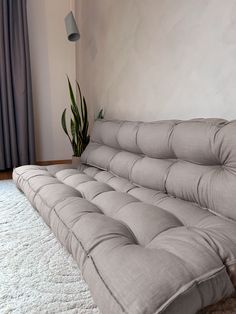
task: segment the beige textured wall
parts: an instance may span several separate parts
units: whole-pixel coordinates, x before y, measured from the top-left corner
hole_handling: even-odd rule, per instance
[[[60,122],[61,114],[68,101],[68,95],[66,77],[66,73],[73,81],[75,78],[75,44],[68,41],[66,35],[64,24],[64,18],[70,9],[70,2],[63,0],[28,0],[28,18],[31,60],[34,108],[36,140],[36,150],[37,160],[52,160],[67,159],[71,158],[72,152],[71,148],[67,139],[61,128]]]
[[[224,117],[230,119],[236,118],[236,0],[230,0],[78,0],[77,14],[81,33],[81,39],[78,45],[77,54],[77,73],[89,104],[94,109],[102,105],[106,108],[106,118],[115,118],[137,120],[151,120],[175,118],[210,117]]]

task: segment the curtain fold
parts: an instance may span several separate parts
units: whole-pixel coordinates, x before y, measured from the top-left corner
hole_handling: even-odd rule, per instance
[[[25,164],[31,164],[35,162],[35,148],[34,135],[33,114],[32,91],[31,81],[30,58],[29,50],[26,0],[0,0],[0,170],[2,170]]]

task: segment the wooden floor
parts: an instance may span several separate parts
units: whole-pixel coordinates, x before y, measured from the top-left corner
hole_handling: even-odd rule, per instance
[[[3,180],[12,179],[12,170],[9,170],[5,171],[0,171],[0,180]]]

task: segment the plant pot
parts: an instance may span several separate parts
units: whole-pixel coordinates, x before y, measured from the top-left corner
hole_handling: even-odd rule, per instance
[[[78,166],[80,165],[80,157],[76,156],[72,156],[72,165],[77,167]]]

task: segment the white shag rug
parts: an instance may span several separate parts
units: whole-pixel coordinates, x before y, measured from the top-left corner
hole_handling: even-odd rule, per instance
[[[36,211],[30,204],[26,198],[15,186],[11,180],[0,181],[0,314],[12,313],[16,314],[35,313],[43,313],[96,314],[100,313],[93,301],[87,286],[83,279],[76,263],[71,256],[61,245]]]

